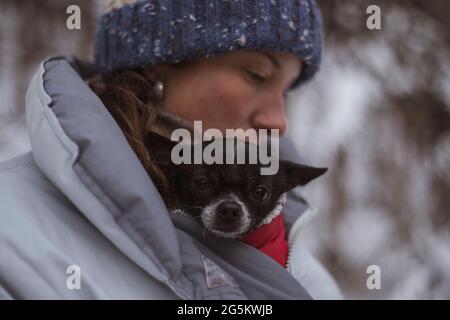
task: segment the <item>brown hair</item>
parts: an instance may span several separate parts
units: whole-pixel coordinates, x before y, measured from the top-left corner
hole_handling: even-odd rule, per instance
[[[156,186],[164,199],[170,197],[170,193],[166,177],[161,170],[152,159],[150,153],[145,144],[145,138],[147,134],[151,129],[158,117],[158,111],[162,105],[162,98],[155,93],[155,81],[146,76],[145,67],[142,68],[123,70],[100,74],[87,80],[87,83],[90,87],[99,97],[107,109],[116,121],[124,134],[127,140]]]

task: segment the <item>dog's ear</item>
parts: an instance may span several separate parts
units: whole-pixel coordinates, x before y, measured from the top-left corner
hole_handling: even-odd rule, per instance
[[[299,164],[288,161],[282,160],[284,161],[280,161],[280,167],[284,170],[286,179],[286,188],[290,190],[298,186],[302,186],[317,178],[325,173],[329,169],[325,168],[318,168]]]
[[[177,143],[157,133],[149,131],[145,138],[145,144],[153,160],[159,165],[163,168],[170,167],[172,165],[171,154],[172,149]]]

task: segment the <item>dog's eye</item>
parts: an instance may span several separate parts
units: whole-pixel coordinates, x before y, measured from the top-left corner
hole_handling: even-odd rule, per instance
[[[202,177],[195,179],[193,185],[196,190],[201,192],[209,189],[211,185],[210,184],[209,180],[205,177]]]
[[[270,190],[264,186],[260,186],[256,187],[253,193],[253,198],[258,201],[265,201],[268,197],[270,193]]]

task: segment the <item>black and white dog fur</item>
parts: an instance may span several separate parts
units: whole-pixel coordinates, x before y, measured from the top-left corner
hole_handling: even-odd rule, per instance
[[[170,186],[172,200],[164,199],[169,210],[195,218],[209,231],[221,237],[230,238],[240,238],[264,224],[268,223],[280,213],[286,200],[286,192],[299,185],[303,186],[326,172],[327,168],[317,168],[280,160],[278,173],[271,175],[260,175],[261,164],[184,164],[176,165],[171,162],[171,150],[178,143],[172,141],[167,137],[169,130],[164,133],[162,131],[149,133],[146,139],[146,145],[153,159],[159,166],[167,178]],[[245,142],[246,152],[248,152],[249,142]],[[226,148],[222,155],[225,163]],[[211,142],[203,142],[204,146]]]

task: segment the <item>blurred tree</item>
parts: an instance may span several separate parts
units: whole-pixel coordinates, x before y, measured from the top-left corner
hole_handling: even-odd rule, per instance
[[[23,128],[25,124],[24,115],[25,94],[31,78],[39,63],[47,56],[56,55],[74,54],[83,58],[91,58],[97,11],[103,2],[84,0],[71,1],[67,0],[45,0],[41,1],[29,0],[0,0],[0,94],[2,101],[0,108],[0,159],[4,159],[28,148]],[[66,20],[68,16],[66,12],[67,7],[75,3],[81,8],[82,30],[68,30],[66,26]]]
[[[295,95],[299,108],[292,112],[297,121],[293,133],[304,137],[299,144],[300,149],[310,153],[312,158],[326,162],[331,168],[327,183],[315,185],[308,193],[323,213],[309,237],[320,256],[335,276],[348,297],[359,298],[450,298],[450,185],[450,21],[447,16],[450,8],[450,3],[442,1],[332,1],[318,0],[324,17],[325,33],[325,62],[320,75],[307,91]],[[369,291],[366,287],[366,267],[371,263],[381,265],[383,275],[382,290]],[[366,26],[366,7],[375,3],[382,9],[382,30],[368,30]],[[339,92],[338,88],[350,88],[347,93]],[[323,139],[317,141],[306,138],[318,136]],[[338,133],[335,128],[343,129],[347,134]],[[353,105],[343,105],[342,100]],[[322,237],[321,242],[313,239]]]

